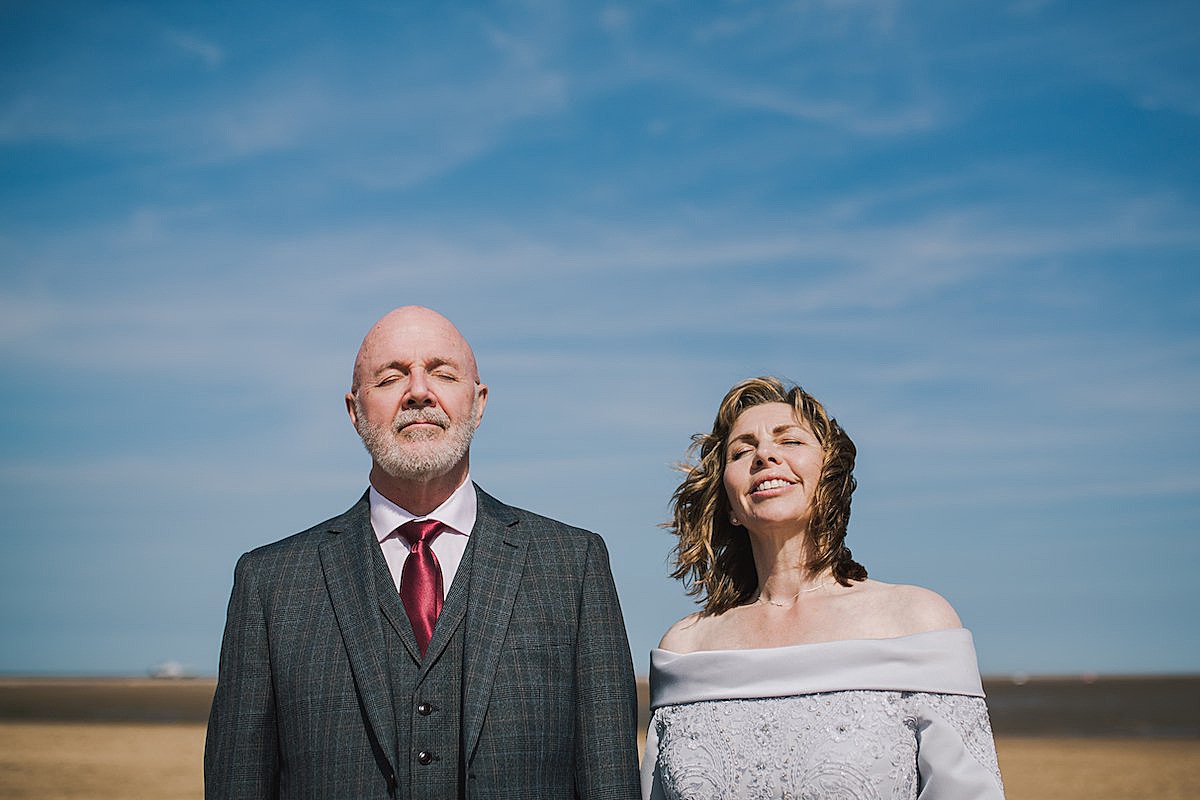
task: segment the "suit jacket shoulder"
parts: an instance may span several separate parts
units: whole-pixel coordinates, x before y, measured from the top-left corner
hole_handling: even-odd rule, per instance
[[[346,511],[301,531],[278,540],[252,549],[243,555],[243,560],[261,563],[285,559],[309,551],[315,553],[322,543],[332,535],[350,532],[358,529],[363,523],[370,524],[370,511],[368,493],[364,493],[360,499]]]
[[[581,546],[603,544],[603,538],[594,532],[518,507],[505,504],[489,494],[476,484],[481,519],[489,518],[507,528],[519,527],[523,533],[532,539],[551,540],[557,539],[567,543],[573,542]]]

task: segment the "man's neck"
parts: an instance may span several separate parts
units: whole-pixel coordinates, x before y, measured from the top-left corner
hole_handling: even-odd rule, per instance
[[[425,479],[404,479],[391,476],[373,464],[370,476],[371,485],[382,495],[392,502],[414,515],[420,517],[427,515],[443,504],[466,479],[469,471],[467,458],[445,474]]]

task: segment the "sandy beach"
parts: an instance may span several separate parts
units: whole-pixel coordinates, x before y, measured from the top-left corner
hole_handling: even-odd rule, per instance
[[[0,797],[10,800],[194,800],[202,797],[201,762],[205,727],[200,724],[54,723],[0,722]],[[1151,797],[1161,800],[1193,800],[1200,796],[1200,740],[1082,739],[999,737],[997,744],[1008,800],[1128,800]]]
[[[201,766],[205,729],[202,721],[212,689],[211,681],[93,681],[0,679],[0,798],[7,800],[197,800],[203,796]],[[1023,730],[1047,731],[1053,728],[1041,717],[1060,717],[1052,707],[1054,697],[1074,698],[1085,690],[1068,683],[1064,688],[1047,684],[1038,689],[1038,706],[1023,717],[997,714],[997,748],[1009,800],[1131,800],[1150,796],[1159,800],[1192,800],[1200,796],[1200,736],[1098,736],[1026,735]],[[1129,679],[1120,688],[1145,709],[1147,692],[1157,692],[1166,684]],[[1126,730],[1128,714],[1112,717],[1119,693],[1111,685],[1105,696],[1113,730]],[[1144,716],[1136,729],[1147,730]],[[1200,679],[1188,678],[1189,685],[1200,685]]]
[[[1144,797],[1159,800],[1193,800],[1200,797],[1200,740],[1124,739],[1077,739],[1013,737],[997,737],[997,749],[1008,800],[1139,800]]]

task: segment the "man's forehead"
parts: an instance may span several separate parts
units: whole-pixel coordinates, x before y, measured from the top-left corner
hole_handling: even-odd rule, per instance
[[[364,339],[356,360],[356,367],[371,374],[392,366],[403,366],[445,364],[476,373],[474,357],[469,344],[453,324],[443,316],[427,309],[406,310],[391,313],[379,321]]]
[[[401,331],[393,330],[383,335],[371,337],[363,344],[363,354],[372,362],[387,362],[395,360],[426,363],[436,361],[462,363],[470,358],[469,346],[457,333],[445,334],[424,330]]]

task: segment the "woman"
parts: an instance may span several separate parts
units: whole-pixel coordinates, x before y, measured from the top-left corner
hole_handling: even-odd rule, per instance
[[[722,401],[711,434],[693,437],[700,456],[673,496],[677,567],[673,574],[703,598],[704,609],[672,625],[651,657],[651,719],[643,768],[643,796],[676,800],[711,798],[919,798],[923,800],[963,800],[1004,798],[971,636],[945,599],[926,589],[871,581],[844,543],[854,483],[855,446],[815,398],[774,378],[754,378],[735,385]]]

